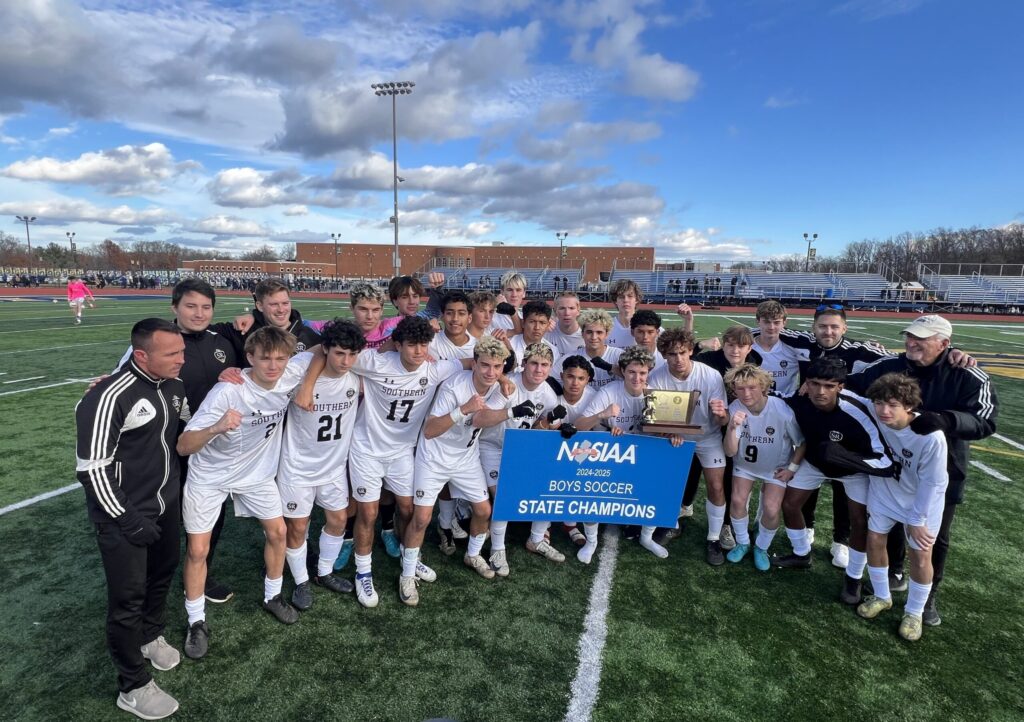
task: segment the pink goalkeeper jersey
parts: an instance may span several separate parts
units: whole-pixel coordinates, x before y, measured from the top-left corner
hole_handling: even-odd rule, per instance
[[[390,318],[383,319],[375,329],[365,336],[367,343],[367,348],[376,349],[385,343],[390,337],[392,332],[402,318],[402,316],[398,316]],[[323,329],[330,321],[328,320],[306,321],[307,326],[320,333]]]
[[[86,285],[81,280],[77,280],[68,283],[67,290],[67,296],[69,301],[73,301],[77,299],[87,298],[85,297],[93,298],[93,295]]]

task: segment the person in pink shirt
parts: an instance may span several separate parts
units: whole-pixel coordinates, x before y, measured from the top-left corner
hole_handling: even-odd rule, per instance
[[[95,308],[94,301],[94,297],[91,291],[79,277],[75,276],[69,276],[67,288],[67,296],[69,304],[75,316],[75,324],[81,324],[83,306],[88,302],[89,308]]]

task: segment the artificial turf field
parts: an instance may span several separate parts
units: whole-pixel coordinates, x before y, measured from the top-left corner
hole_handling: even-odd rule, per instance
[[[567,538],[555,529],[553,543],[570,557],[559,566],[525,552],[526,525],[509,528],[510,578],[488,582],[437,550],[432,530],[424,546],[424,560],[438,571],[439,581],[422,587],[419,608],[405,608],[396,597],[397,564],[377,543],[373,560],[380,607],[362,610],[352,597],[335,597],[316,587],[316,604],[296,625],[285,627],[260,610],[262,535],[254,521],[229,518],[215,561],[215,574],[237,591],[230,603],[206,607],[212,632],[210,655],[198,662],[188,660],[155,679],[181,702],[180,719],[484,720],[559,720],[570,710],[579,645],[595,580],[611,582],[606,618],[607,634],[592,720],[770,719],[1000,719],[1024,719],[1024,541],[1018,525],[1024,513],[1020,484],[1024,462],[1024,392],[1024,327],[994,322],[959,322],[954,316],[955,344],[978,356],[992,374],[1000,400],[999,438],[975,442],[972,457],[1006,480],[972,466],[965,503],[958,511],[939,607],[944,623],[912,646],[895,635],[905,594],[896,594],[894,610],[869,623],[835,601],[842,573],[829,565],[830,496],[823,488],[812,571],[758,573],[748,563],[712,568],[703,562],[706,525],[701,495],[682,537],[671,542],[669,559],[660,561],[633,543],[605,537],[594,565],[580,565]],[[114,707],[115,677],[104,644],[105,586],[80,488],[0,515],[0,695],[3,719],[129,719]],[[0,508],[74,483],[74,406],[90,378],[109,371],[124,351],[132,322],[150,315],[168,316],[169,297],[123,300],[103,297],[76,328],[65,303],[20,299],[0,306]],[[850,336],[899,347],[899,319],[850,318]],[[712,312],[697,315],[697,336],[708,337],[734,322],[753,323],[750,313]],[[166,638],[180,649],[186,623],[179,580],[172,589]],[[340,302],[296,298],[293,303],[309,319],[338,314]],[[247,303],[241,298],[222,297],[216,320],[230,319]],[[808,329],[808,318],[791,318],[790,327]],[[779,534],[772,551],[788,548],[784,534]]]

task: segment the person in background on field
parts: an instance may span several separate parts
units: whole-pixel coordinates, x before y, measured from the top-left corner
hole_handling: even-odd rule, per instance
[[[83,306],[88,302],[89,308],[95,308],[94,297],[91,291],[82,280],[77,276],[69,276],[67,287],[67,299],[74,315],[74,324],[81,324]]]

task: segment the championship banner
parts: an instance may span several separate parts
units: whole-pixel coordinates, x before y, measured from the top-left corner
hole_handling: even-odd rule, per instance
[[[506,430],[497,492],[492,517],[500,521],[547,521],[594,522],[675,527],[685,485],[696,446],[692,440],[674,448],[667,438],[627,434],[616,437],[607,432],[579,432],[567,441],[556,431],[524,430]]]

